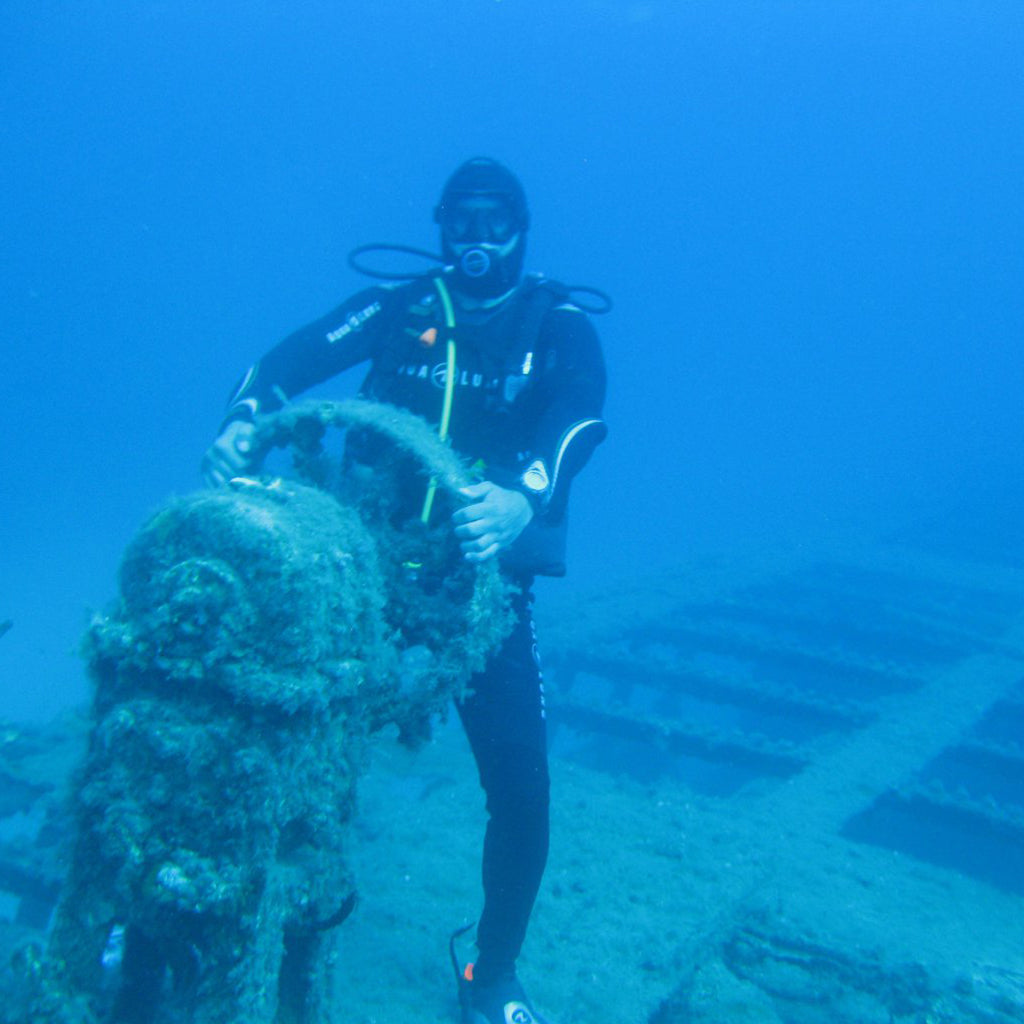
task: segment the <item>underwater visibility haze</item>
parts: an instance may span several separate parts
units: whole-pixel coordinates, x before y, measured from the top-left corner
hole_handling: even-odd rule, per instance
[[[114,597],[120,556],[142,522],[170,496],[191,493],[233,384],[259,354],[366,283],[345,262],[351,247],[377,240],[438,249],[433,210],[445,178],[466,157],[492,155],[519,174],[531,205],[526,267],[612,294],[614,311],[595,320],[609,370],[608,437],[573,487],[568,578],[538,587],[542,650],[565,704],[553,700],[556,837],[532,946],[533,963],[574,942],[573,968],[547,1000],[563,1024],[696,1020],[839,1021],[1011,1019],[1024,1005],[1024,747],[1024,632],[1024,459],[1024,189],[1024,6],[1015,2],[516,0],[383,0],[373,3],[110,0],[5,0],[0,10],[0,180],[3,486],[0,594],[0,719],[41,723],[86,703],[91,689],[78,647],[92,615]],[[422,763],[390,750],[367,782],[367,818],[355,872],[397,857],[404,866],[350,923],[368,952],[350,951],[346,979],[368,973],[376,910],[407,944],[430,944],[404,917],[442,922],[463,912],[429,860],[402,861],[421,832],[466,829],[453,735],[444,729]],[[816,1006],[770,973],[785,961],[828,964],[836,991],[856,975],[855,996]],[[810,921],[833,885],[863,928],[833,924],[827,937],[777,927],[773,897]],[[983,967],[961,950],[965,991],[950,944],[928,947],[907,922],[916,915],[951,935],[959,908]],[[466,854],[437,845],[471,914],[477,867],[471,839]],[[722,958],[686,974],[716,905],[742,923],[715,931]],[[414,956],[394,984],[411,993],[449,985],[441,951],[435,980]],[[877,961],[815,954],[858,947],[869,935],[894,952]],[[644,876],[638,910],[600,872]],[[358,388],[359,369],[315,392],[342,399]],[[645,904],[647,883],[676,893],[663,912]],[[419,802],[396,823],[382,808],[398,794]],[[358,1020],[388,1019],[365,993]],[[636,953],[635,983],[612,979]],[[912,953],[932,972],[916,989]],[[608,855],[608,829],[626,838]],[[531,987],[545,1001],[543,969]]]
[[[16,622],[0,649],[4,678],[33,678],[12,697],[21,713],[52,710],[76,687],[72,649],[87,612],[107,600],[119,551],[142,516],[169,493],[189,490],[233,382],[258,353],[362,284],[343,260],[349,247],[379,239],[436,247],[432,210],[445,177],[460,160],[480,152],[505,160],[524,180],[534,216],[527,266],[610,291],[617,311],[598,323],[610,368],[609,441],[579,484],[569,585],[673,563],[709,546],[845,524],[898,525],[985,489],[1000,503],[1019,500],[1021,260],[1022,12],[1016,3],[659,3],[565,0],[554,10],[521,0],[348,4],[7,3],[2,10],[4,291],[5,616]]]

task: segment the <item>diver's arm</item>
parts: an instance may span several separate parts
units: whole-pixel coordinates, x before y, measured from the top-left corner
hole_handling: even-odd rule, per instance
[[[530,500],[536,514],[551,522],[557,522],[565,512],[571,480],[585,465],[593,451],[608,434],[602,416],[606,387],[606,370],[597,334],[586,315],[573,307],[560,307],[549,314],[544,323],[539,347],[549,353],[550,367],[545,369],[540,385],[543,401],[543,409],[535,432],[527,466],[519,481],[520,488]]]
[[[255,416],[279,409],[293,397],[343,371],[372,357],[385,330],[388,315],[386,290],[378,288],[362,290],[335,310],[287,337],[250,368],[233,391],[218,437],[203,456],[202,474],[208,485],[217,486],[246,471],[249,464]]]
[[[554,310],[545,323],[538,347],[547,366],[538,384],[541,410],[525,471],[512,486],[501,486],[489,479],[461,490],[468,503],[454,513],[452,520],[466,561],[483,562],[511,546],[536,516],[543,523],[557,523],[565,513],[571,479],[581,469],[607,432],[601,416],[605,392],[605,368],[597,336],[584,314],[573,308]]]
[[[236,387],[229,401],[222,428],[234,420],[251,421],[259,414],[278,410],[300,393],[370,358],[384,332],[389,315],[386,289],[374,287],[361,291],[331,312],[288,336],[248,369]]]

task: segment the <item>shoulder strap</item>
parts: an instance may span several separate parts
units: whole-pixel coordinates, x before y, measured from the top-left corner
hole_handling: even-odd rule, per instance
[[[526,283],[529,290],[523,300],[523,307],[517,327],[517,336],[529,350],[536,351],[543,322],[548,313],[557,306],[568,300],[568,290],[561,283],[537,274],[532,274],[527,277]]]

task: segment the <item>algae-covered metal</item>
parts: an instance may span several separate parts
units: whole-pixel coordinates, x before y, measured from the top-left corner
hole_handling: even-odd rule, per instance
[[[96,688],[88,747],[73,802],[69,867],[46,950],[22,952],[23,986],[13,1011],[26,1021],[190,1021],[215,1024],[324,1021],[328,1018],[336,929],[354,905],[354,890],[346,865],[346,830],[351,819],[365,735],[389,723],[410,737],[461,688],[508,631],[505,587],[493,565],[474,568],[459,560],[449,532],[381,513],[386,489],[377,484],[371,500],[352,490],[350,501],[299,481],[253,476],[169,502],[145,524],[128,548],[121,567],[119,599],[89,627],[84,647]],[[309,464],[327,427],[358,424],[381,435],[451,496],[470,479],[455,456],[415,417],[391,408],[357,402],[316,404],[289,410],[259,428],[264,447],[298,438],[301,458]]]

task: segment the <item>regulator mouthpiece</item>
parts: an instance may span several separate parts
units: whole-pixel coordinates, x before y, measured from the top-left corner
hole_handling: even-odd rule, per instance
[[[477,279],[486,276],[491,267],[491,259],[486,250],[479,248],[471,248],[461,255],[459,262],[461,272],[470,278]]]

